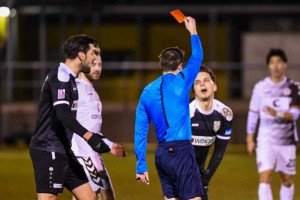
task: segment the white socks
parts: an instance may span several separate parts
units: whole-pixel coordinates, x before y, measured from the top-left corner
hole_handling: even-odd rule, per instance
[[[293,200],[294,194],[294,184],[293,184],[289,187],[287,187],[283,185],[281,185],[280,192],[280,200]]]
[[[259,200],[273,200],[272,192],[271,187],[271,185],[266,183],[260,183],[259,186],[258,190],[258,194]],[[280,200],[293,200],[294,194],[294,184],[293,184],[289,187],[287,187],[283,185],[281,185],[280,194]]]
[[[273,200],[272,192],[271,187],[271,185],[266,183],[260,183],[259,186],[258,190],[258,194],[259,200]]]

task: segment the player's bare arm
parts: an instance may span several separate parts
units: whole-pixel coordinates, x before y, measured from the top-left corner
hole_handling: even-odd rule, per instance
[[[247,149],[248,153],[252,155],[254,153],[255,147],[256,146],[254,140],[254,134],[247,134],[246,143],[247,141]]]

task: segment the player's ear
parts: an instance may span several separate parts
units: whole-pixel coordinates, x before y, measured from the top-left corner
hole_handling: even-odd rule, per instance
[[[80,51],[79,51],[77,55],[78,59],[81,61],[83,61],[85,59],[85,55],[84,52]]]
[[[215,82],[214,84],[214,92],[218,91],[217,90],[217,86]]]
[[[284,63],[284,68],[286,71],[287,67],[287,63]]]
[[[178,66],[178,70],[181,71],[183,67],[183,64],[181,62]]]

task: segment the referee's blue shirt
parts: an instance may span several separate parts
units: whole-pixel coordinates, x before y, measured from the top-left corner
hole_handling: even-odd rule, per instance
[[[146,156],[147,138],[150,120],[154,123],[157,139],[159,143],[166,141],[166,142],[178,140],[191,140],[191,130],[189,110],[189,96],[190,90],[199,71],[203,58],[203,50],[198,35],[192,35],[191,38],[192,54],[187,63],[186,67],[181,72],[176,75],[169,73],[164,74],[145,87],[140,97],[136,110],[135,133],[135,152],[137,160],[136,167],[136,173],[141,174],[147,171]]]

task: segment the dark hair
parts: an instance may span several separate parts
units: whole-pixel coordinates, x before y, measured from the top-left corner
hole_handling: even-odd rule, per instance
[[[286,64],[287,62],[287,58],[284,51],[281,49],[274,49],[272,47],[266,57],[266,64],[268,65],[270,61],[271,57],[275,56],[279,56]]]
[[[209,74],[211,78],[211,79],[215,84],[216,82],[216,76],[214,72],[208,67],[204,65],[202,65],[199,71],[200,72],[205,72]]]
[[[65,43],[64,42],[63,49],[65,54],[65,58],[68,59],[72,59],[76,58],[79,52],[81,51],[85,53],[90,49],[89,44],[93,44],[95,47],[98,46],[97,41],[94,39],[90,37],[83,34],[78,34],[80,35],[74,35],[68,38]]]
[[[183,62],[184,56],[184,51],[180,49],[177,47],[171,47],[164,49],[159,56],[160,66],[161,66],[163,71],[167,72],[169,71],[173,71],[177,69],[179,64]]]

